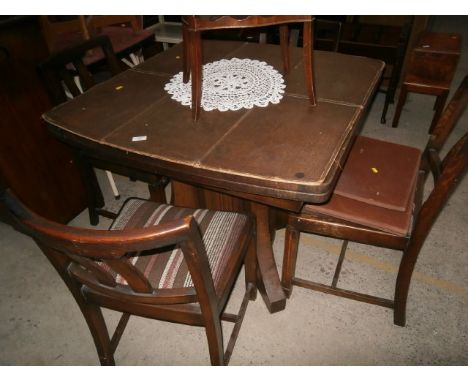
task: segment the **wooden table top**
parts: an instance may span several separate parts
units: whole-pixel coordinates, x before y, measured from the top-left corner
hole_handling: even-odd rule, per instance
[[[182,67],[182,48],[178,46],[155,56],[142,64],[94,87],[84,94],[49,111],[43,116],[52,131],[71,142],[75,141],[124,155],[128,158],[150,163],[162,174],[184,181],[189,181],[237,191],[315,203],[325,201],[331,192],[358,126],[377,87],[384,67],[384,62],[368,58],[318,51],[314,51],[316,88],[319,104],[315,107],[310,106],[304,83],[301,49],[291,48],[291,71],[285,79],[287,86],[285,96],[279,104],[245,110],[223,112],[202,110],[199,122],[192,122],[190,107],[181,105],[165,92],[164,86]],[[282,65],[280,47],[275,45],[236,42],[204,41],[204,62],[231,57],[256,59],[267,62],[281,72]],[[147,136],[147,140],[132,142],[133,136]]]

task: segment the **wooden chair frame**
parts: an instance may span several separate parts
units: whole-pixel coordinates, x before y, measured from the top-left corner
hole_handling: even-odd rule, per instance
[[[0,203],[7,210],[13,226],[18,230],[32,237],[50,261],[73,295],[83,314],[90,330],[102,365],[115,365],[114,354],[130,316],[135,315],[185,324],[205,327],[212,365],[226,365],[229,361],[245,314],[248,301],[256,299],[256,245],[252,218],[246,224],[236,249],[240,255],[230,259],[229,269],[236,270],[222,280],[222,295],[217,295],[215,289],[205,248],[195,220],[192,216],[155,226],[139,229],[107,231],[68,227],[44,219],[30,211],[7,189],[0,194]],[[128,260],[127,255],[151,249],[165,247],[171,245],[180,245],[195,287],[167,289],[155,289],[144,275]],[[245,265],[246,291],[239,311],[236,315],[223,312],[243,261]],[[109,336],[102,313],[101,307],[123,312],[113,335]],[[221,320],[227,320],[235,323],[226,351],[224,351]],[[97,262],[102,263],[126,279],[127,285],[117,284],[114,276]]]
[[[310,102],[312,106],[316,105],[315,89],[313,71],[313,24],[314,18],[311,16],[247,16],[238,18],[231,16],[226,16],[214,17],[207,19],[202,19],[196,16],[185,16],[182,18],[183,30],[184,58],[183,61],[183,81],[187,83],[190,77],[192,81],[192,117],[195,122],[199,119],[202,94],[202,61],[201,32],[211,30],[222,29],[241,28],[260,27],[280,24],[280,43],[283,62],[283,68],[286,75],[289,71],[289,36],[288,23],[299,22],[304,22],[303,35],[303,55],[306,86]]]
[[[442,161],[439,158],[440,149],[466,107],[468,100],[468,75],[463,81],[438,123],[424,151],[418,178],[414,204],[412,229],[408,235],[401,236],[363,225],[321,214],[298,214],[289,216],[286,230],[282,277],[282,285],[288,297],[290,296],[294,285],[394,309],[394,324],[405,327],[407,298],[412,274],[423,243],[442,208],[466,171],[468,160],[468,132],[463,136]],[[403,251],[396,282],[394,299],[391,300],[343,289],[337,287],[338,281],[348,242],[353,241],[361,243]],[[305,232],[332,237],[344,240],[331,285],[318,283],[296,277],[295,272],[300,232]],[[434,176],[434,188],[426,200],[422,203],[424,183],[430,169]]]
[[[143,29],[143,17],[134,15],[108,15],[88,16],[80,15],[65,21],[63,20],[52,20],[53,16],[40,16],[39,18],[42,32],[50,53],[52,53],[65,48],[61,42],[64,36],[73,36],[73,39],[67,44],[78,44],[83,41],[88,40],[103,33],[110,36],[115,53],[127,66],[132,67],[144,61],[142,50],[150,43],[154,40],[152,33]],[[134,34],[138,34],[140,38],[138,42],[130,40],[122,45],[120,33],[116,33],[114,26],[122,30],[126,28]],[[100,58],[92,57],[88,57],[88,63],[94,63]]]
[[[37,66],[43,79],[52,102],[56,105],[67,101],[68,99],[62,85],[62,79],[74,98],[82,93],[73,79],[71,71],[66,65],[73,64],[77,74],[80,78],[84,92],[96,84],[88,67],[84,64],[83,59],[89,51],[96,49],[101,49],[104,55],[106,65],[109,71],[112,76],[119,74],[122,70],[118,60],[113,51],[109,37],[103,35],[84,41],[80,44],[52,54]]]
[[[89,67],[84,64],[83,59],[90,50],[99,49],[103,51],[108,70],[112,76],[119,74],[122,70],[118,60],[113,51],[109,36],[101,35],[85,41],[77,45],[53,54],[37,66],[50,97],[51,101],[56,105],[66,102],[68,98],[63,86],[62,79],[71,94],[75,97],[81,94],[81,90],[77,87],[73,77],[75,73],[80,79],[84,92],[96,84]],[[75,152],[75,160],[81,173],[83,182],[87,191],[87,201],[91,225],[97,225],[99,221],[99,215],[115,219],[115,214],[104,209],[104,199],[93,168],[97,168],[127,176],[131,179],[138,180],[148,184],[150,193],[154,201],[166,202],[165,189],[169,181],[166,177],[135,170],[117,163],[110,163],[98,157],[87,155],[82,152]],[[73,64],[76,72],[70,71],[69,64]]]

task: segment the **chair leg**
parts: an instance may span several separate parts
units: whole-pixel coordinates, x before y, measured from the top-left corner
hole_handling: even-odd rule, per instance
[[[385,124],[386,122],[386,116],[388,109],[389,104],[393,104],[394,102],[395,94],[398,83],[398,71],[395,67],[392,71],[392,74],[387,87],[384,106],[381,117],[381,124]]]
[[[98,182],[94,169],[87,159],[82,155],[78,152],[74,154],[75,162],[78,166],[83,183],[85,187],[86,193],[86,197],[87,201],[90,224],[96,226],[99,222],[99,218],[98,209],[104,207],[104,200],[101,189]]]
[[[389,104],[390,104],[390,102],[388,98],[388,95],[386,95],[385,101],[381,117],[381,124],[385,124],[386,122],[386,116]]]
[[[199,119],[201,103],[202,93],[202,69],[201,46],[201,39],[200,32],[190,32],[190,39],[189,37],[190,44],[190,67],[192,83],[192,118],[195,122]]]
[[[437,95],[436,101],[434,106],[435,110],[435,111],[429,132],[430,134],[433,132],[436,125],[443,111],[448,95],[448,91],[447,91],[442,94],[438,96]]]
[[[342,246],[341,250],[333,278],[332,283],[332,288],[336,288],[344,259],[346,252],[348,244],[348,240],[344,240]]]
[[[186,83],[189,81],[190,75],[190,35],[187,30],[184,26],[182,30],[183,36],[183,82]]]
[[[100,307],[91,303],[86,303],[85,307],[82,311],[92,335],[100,361],[102,366],[114,366],[115,364],[111,343],[106,325]]]
[[[219,318],[217,318],[205,323],[205,331],[207,336],[210,358],[212,366],[221,366],[225,364],[224,359],[223,339],[222,332],[221,323]]]
[[[436,111],[438,107],[439,102],[439,98],[437,95],[435,102],[434,101],[433,111]]]
[[[406,310],[407,300],[412,274],[418,257],[419,249],[414,249],[419,245],[415,242],[414,245],[408,248],[403,254],[400,264],[395,288],[394,309],[394,324],[400,326],[405,326],[406,322]]]
[[[389,84],[386,93],[384,105],[381,117],[381,124],[385,124],[386,122],[386,115],[388,110],[389,104],[394,104],[395,88],[396,85],[393,85]]]
[[[312,57],[313,51],[313,26],[311,22],[305,22],[303,30],[303,60],[305,75],[305,81],[309,98],[309,101],[312,106],[316,106],[316,99],[314,79],[313,70],[313,61]]]
[[[251,291],[249,295],[249,300],[255,300],[257,296],[257,267],[256,244],[256,236],[254,235],[251,239],[247,253],[244,260],[245,268],[245,279],[246,287],[247,289],[250,283],[254,286]]]
[[[157,176],[157,182],[155,183],[150,183],[148,184],[148,188],[150,196],[150,200],[153,201],[161,203],[167,203],[166,193],[165,192],[165,188],[169,182],[168,178],[164,176]]]
[[[285,235],[285,243],[283,259],[282,274],[282,279],[281,283],[287,297],[290,297],[292,290],[292,278],[294,277],[296,265],[298,248],[300,233],[296,228],[291,225],[287,225]]]
[[[283,63],[283,67],[284,75],[287,75],[289,72],[290,63],[289,58],[289,34],[288,25],[280,25],[279,30],[280,28],[280,43]]]
[[[105,170],[106,175],[108,179],[108,181],[111,187],[115,199],[120,199],[120,194],[116,185],[115,180],[112,173],[110,172],[111,171]]]
[[[84,296],[81,290],[81,285],[72,278],[67,270],[70,264],[69,260],[64,254],[46,247],[39,242],[36,242],[50,262],[57,271],[73,296],[81,311],[86,321],[94,341],[99,358],[102,365],[115,365],[111,344],[106,325],[102,313],[101,309],[97,306],[89,302]]]
[[[398,125],[402,109],[406,101],[408,90],[407,86],[404,83],[401,88],[401,91],[399,97],[392,124],[392,127],[396,128]]]

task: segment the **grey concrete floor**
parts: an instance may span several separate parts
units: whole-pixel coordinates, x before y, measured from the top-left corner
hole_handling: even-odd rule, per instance
[[[261,298],[250,303],[230,365],[468,365],[468,300],[467,231],[468,180],[466,176],[435,224],[422,250],[411,285],[407,313],[407,326],[403,328],[393,325],[392,312],[388,309],[327,295],[296,287],[284,311],[274,314],[268,312]],[[74,300],[50,264],[31,240],[0,222],[2,265],[0,269],[0,365],[98,365],[98,359],[91,336]],[[115,356],[118,365],[209,365],[209,360],[204,329],[132,317]],[[350,246],[342,271],[341,286],[391,298],[400,253],[356,244]],[[364,126],[363,134],[421,148],[425,145],[432,114],[433,98],[410,93],[397,129],[389,128],[394,108],[389,109],[387,127],[379,123],[384,97],[378,93]],[[341,242],[312,235],[302,235],[298,263],[299,275],[330,282]],[[463,52],[453,84],[453,91],[467,72],[468,17],[436,18],[433,30],[459,32],[463,34]],[[122,198],[132,195],[147,196],[145,185],[116,176]],[[468,116],[465,112],[445,147],[449,147],[466,131]],[[243,287],[242,274],[226,310],[235,311],[239,305]],[[281,271],[284,231],[279,231],[274,244],[275,259]],[[99,173],[108,206],[115,208],[121,203],[113,200],[102,173]],[[82,213],[70,224],[89,228],[86,213]],[[106,310],[105,315],[111,328],[116,324],[117,315]],[[101,218],[100,228],[107,228],[110,221]],[[230,334],[233,325],[225,324],[225,337]]]

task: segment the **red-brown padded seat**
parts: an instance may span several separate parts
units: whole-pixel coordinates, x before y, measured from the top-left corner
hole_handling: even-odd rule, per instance
[[[226,269],[228,257],[236,256],[240,259],[241,251],[238,247],[242,230],[247,222],[247,218],[244,214],[197,209],[181,208],[170,205],[156,203],[131,197],[124,205],[110,229],[115,230],[121,230],[135,228],[141,228],[160,224],[188,216],[193,215],[198,224],[206,250],[214,283],[215,289],[219,290],[223,274],[231,271]],[[143,252],[129,257],[134,265],[148,278],[154,288],[170,288],[193,287],[193,283],[181,250],[177,247],[172,246],[155,252]],[[116,281],[121,284],[127,284],[122,276],[115,274]]]
[[[407,235],[411,227],[414,195],[416,188],[417,176],[421,158],[421,151],[411,147],[359,136],[356,140],[333,194],[329,201],[323,205],[306,204],[301,211],[304,214],[323,214],[398,235]]]
[[[333,194],[329,202],[325,204],[321,205],[306,204],[301,211],[302,214],[316,214],[318,213],[355,223],[361,224],[368,227],[374,228],[400,236],[406,236],[410,231],[412,219],[413,200],[410,200],[405,211],[402,212],[373,205],[362,202],[339,195]],[[414,187],[412,194],[413,196],[416,187]]]
[[[334,194],[356,200],[364,203],[398,211],[404,212],[411,197],[420,164],[421,151],[415,148],[361,136],[358,136],[334,190]]]

